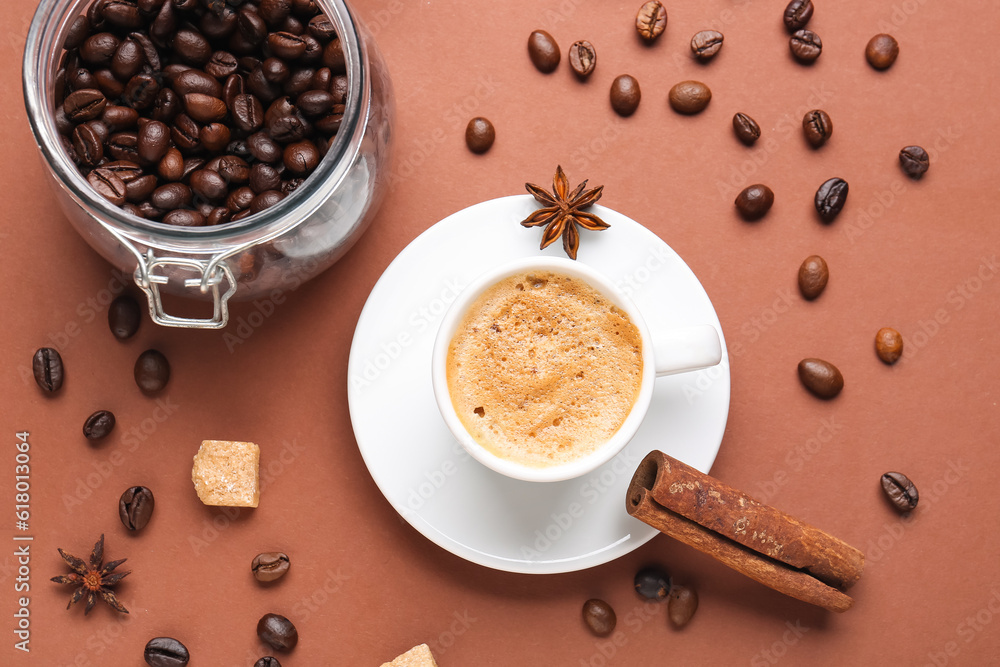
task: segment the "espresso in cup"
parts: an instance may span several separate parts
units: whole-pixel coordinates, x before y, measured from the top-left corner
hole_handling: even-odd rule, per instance
[[[545,270],[524,270],[489,286],[466,310],[448,346],[446,365],[448,392],[460,422],[479,445],[500,458],[529,467],[559,466],[588,456],[605,444],[622,426],[639,397],[643,376],[643,336],[627,314],[583,279]]]

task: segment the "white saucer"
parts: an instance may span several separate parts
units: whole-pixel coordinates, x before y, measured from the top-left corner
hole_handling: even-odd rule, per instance
[[[723,339],[723,362],[712,369],[658,379],[649,411],[639,431],[622,453],[591,475],[558,483],[523,482],[499,475],[473,460],[450,434],[436,406],[431,385],[430,354],[440,319],[457,292],[488,267],[524,256],[564,254],[559,242],[539,252],[541,229],[524,229],[517,224],[539,206],[530,195],[518,195],[480,203],[451,215],[421,234],[396,257],[375,285],[362,312],[353,338],[348,370],[350,414],[359,448],[372,477],[388,501],[413,527],[441,547],[469,561],[500,570],[525,573],[562,573],[592,567],[626,554],[650,540],[658,531],[630,517],[625,511],[625,491],[640,460],[656,448],[707,473],[717,455],[728,416],[730,389],[728,356],[719,320],[703,287],[681,258],[651,231],[623,215],[599,205],[591,209],[611,226],[604,232],[582,231],[578,259],[610,276],[636,302],[655,338],[657,328],[706,323],[715,326]]]

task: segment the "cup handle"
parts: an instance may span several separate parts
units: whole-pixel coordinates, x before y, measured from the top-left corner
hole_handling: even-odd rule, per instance
[[[715,327],[708,325],[697,325],[671,329],[653,336],[656,377],[703,369],[719,364],[722,357],[721,342]]]

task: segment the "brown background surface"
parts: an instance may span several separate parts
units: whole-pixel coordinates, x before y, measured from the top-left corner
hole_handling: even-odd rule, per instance
[[[792,62],[780,18],[783,1],[671,3],[667,34],[651,49],[638,43],[632,25],[638,2],[503,2],[356,0],[358,14],[373,28],[394,79],[398,105],[394,189],[372,228],[340,264],[294,293],[231,354],[220,333],[158,329],[146,321],[135,339],[120,344],[108,333],[103,307],[121,279],[72,231],[48,194],[20,98],[20,57],[33,3],[6,3],[0,90],[4,90],[0,282],[2,290],[0,521],[0,664],[139,665],[144,643],[154,635],[176,635],[192,650],[192,665],[249,665],[264,652],[254,634],[256,620],[268,610],[286,614],[297,624],[302,641],[283,665],[377,665],[419,642],[431,642],[441,665],[837,664],[982,665],[1000,660],[1000,594],[997,473],[1000,462],[997,171],[997,3],[932,0],[820,2],[811,25],[824,40],[824,53],[813,68]],[[662,536],[628,556],[586,572],[531,577],[491,571],[445,553],[402,522],[371,482],[354,440],[348,414],[346,369],[352,333],[367,295],[387,264],[416,235],[451,212],[485,199],[523,192],[524,181],[545,183],[560,162],[574,183],[584,178],[606,185],[604,203],[647,225],[677,250],[699,276],[718,310],[732,354],[732,400],[728,429],[712,473],[864,549],[868,562],[851,611],[835,616],[783,597]],[[261,508],[230,518],[197,502],[189,477],[191,456],[208,437],[260,442],[265,463],[285,460],[265,486]],[[105,607],[64,610],[70,591],[47,580],[64,569],[55,547],[83,556],[103,531],[109,558],[128,557],[133,573],[118,590],[132,615],[120,618]],[[12,650],[16,568],[12,554],[14,433],[31,431],[31,655]],[[644,607],[631,588],[635,570],[657,562],[700,592],[700,609],[687,630],[671,630],[663,606]],[[587,37],[599,51],[597,71],[585,85],[574,81],[565,62],[548,77],[531,68],[524,46],[529,31],[543,26],[563,46]],[[807,355],[829,359],[841,368],[848,384],[839,399],[824,403],[806,393],[795,378],[795,364]],[[154,345],[168,354],[175,374],[158,402],[141,395],[130,378],[135,356]],[[33,350],[49,343],[61,348],[69,376],[59,396],[44,398],[26,373]],[[116,516],[121,490],[138,482],[155,490],[156,514],[144,533],[128,536]],[[709,109],[694,118],[675,115],[664,102],[671,84],[690,78],[704,80],[715,93]],[[900,518],[881,497],[879,474],[904,470],[921,490],[921,505],[908,520]],[[834,225],[820,225],[810,203],[817,185],[835,174],[850,181],[850,201]],[[742,223],[731,206],[737,190],[754,181],[767,183],[777,195],[773,211],[759,224]],[[833,277],[820,300],[805,303],[794,288],[797,265],[813,252],[828,259]],[[589,597],[605,598],[619,613],[617,641],[594,639],[580,623],[580,605]],[[606,101],[610,81],[624,71],[639,78],[645,98],[633,118],[617,118]],[[273,548],[289,552],[293,570],[274,587],[256,586],[247,567],[254,554]],[[876,73],[862,58],[868,37],[885,30],[897,35],[902,52],[893,69]],[[808,149],[798,128],[803,112],[824,107],[836,123],[832,141],[819,152]],[[473,156],[463,146],[464,121],[480,113],[495,121],[499,139],[487,156]],[[82,420],[100,406],[115,410],[120,424],[109,442],[90,447],[79,434]],[[931,150],[932,170],[919,183],[905,178],[897,166],[897,150],[914,142]],[[709,26],[727,35],[721,54],[705,67],[689,58],[689,36]],[[877,328],[899,328],[907,344],[902,362],[890,368],[875,358],[872,341]],[[736,142],[729,123],[735,111],[750,113],[763,127],[763,139],[751,150]]]

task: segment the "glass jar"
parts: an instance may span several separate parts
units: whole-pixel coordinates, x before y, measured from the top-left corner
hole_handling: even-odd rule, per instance
[[[176,227],[131,215],[95,193],[63,148],[53,114],[55,80],[63,51],[62,45],[71,22],[90,5],[90,0],[41,0],[28,32],[23,64],[24,96],[31,128],[47,168],[45,172],[60,206],[73,227],[98,252],[120,270],[132,273],[135,281],[148,297],[151,317],[159,325],[219,329],[228,323],[228,299],[245,299],[296,286],[322,272],[340,258],[369,226],[388,186],[393,102],[391,83],[375,42],[342,0],[315,0],[334,24],[344,49],[349,88],[342,125],[315,171],[296,190],[273,207],[239,221],[213,227]],[[213,317],[202,319],[173,316],[164,311],[162,292],[212,300]]]

